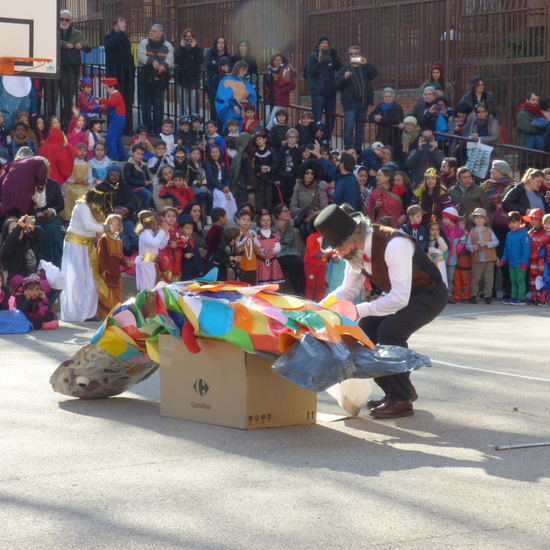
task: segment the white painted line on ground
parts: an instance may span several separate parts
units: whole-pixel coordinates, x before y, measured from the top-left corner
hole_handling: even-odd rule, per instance
[[[516,374],[502,372],[461,365],[431,359],[431,362],[441,364],[447,366],[469,370],[472,370],[487,373],[500,375],[504,376],[513,377],[537,381],[550,382],[550,379],[547,379]]]
[[[496,310],[483,311],[479,311],[464,313],[453,315],[441,315],[436,318],[438,319],[453,318],[466,316],[483,315],[487,315],[499,313],[512,313],[510,312],[519,313],[532,313],[534,312],[533,308],[523,306],[520,308],[515,306],[514,309]],[[543,311],[540,312],[543,313]]]

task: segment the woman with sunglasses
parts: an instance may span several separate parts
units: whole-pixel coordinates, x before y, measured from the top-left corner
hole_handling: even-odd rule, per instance
[[[311,214],[316,211],[319,211],[328,206],[328,197],[325,189],[326,183],[320,181],[320,172],[321,168],[316,160],[307,160],[300,166],[300,176],[296,183],[290,205],[291,214],[294,221],[299,230],[304,242],[311,233],[309,222]]]
[[[500,125],[498,121],[489,111],[485,103],[479,102],[475,107],[475,116],[472,122],[471,132],[469,139],[483,143],[494,147],[496,145],[502,143],[500,129]]]

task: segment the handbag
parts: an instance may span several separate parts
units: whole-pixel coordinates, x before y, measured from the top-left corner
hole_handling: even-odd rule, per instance
[[[498,204],[496,208],[495,207],[495,212],[492,221],[492,226],[503,229],[509,229],[509,219],[507,213],[503,209],[502,204]]]
[[[304,223],[309,214],[309,210],[306,208],[301,208],[292,218],[294,223],[296,227],[300,226],[303,222]]]

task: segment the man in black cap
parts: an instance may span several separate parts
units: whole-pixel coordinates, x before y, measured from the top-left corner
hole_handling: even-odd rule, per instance
[[[335,250],[339,257],[347,261],[342,285],[326,297],[323,303],[333,297],[352,301],[361,290],[366,276],[385,294],[371,302],[357,304],[358,324],[375,344],[409,347],[407,341],[412,334],[433,320],[444,308],[447,302],[447,289],[437,268],[413,238],[397,230],[375,224],[371,225],[369,220],[359,213],[348,214],[344,209],[335,205],[330,205],[321,212],[315,222],[315,227],[324,236],[323,251]],[[375,382],[381,387],[385,394],[382,399],[368,402],[371,417],[382,419],[388,419],[414,415],[412,402],[418,398],[409,378],[409,372],[376,378]]]
[[[312,105],[312,111],[316,122],[322,121],[323,111],[325,114],[325,123],[327,127],[325,136],[329,141],[334,125],[333,117],[327,115],[327,113],[334,113],[336,108],[336,94],[335,81],[336,73],[342,66],[336,50],[330,47],[329,40],[327,36],[321,36],[313,52],[308,57],[306,68],[306,75],[310,85],[310,90]]]

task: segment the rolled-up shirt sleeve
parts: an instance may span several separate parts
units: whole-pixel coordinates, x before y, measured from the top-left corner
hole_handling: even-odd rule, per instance
[[[386,294],[373,301],[360,303],[356,306],[359,317],[376,316],[384,316],[393,314],[407,306],[410,298],[412,282],[412,260],[414,253],[414,243],[406,238],[393,238],[387,245],[384,258],[388,268],[391,290]],[[354,271],[346,264],[344,279],[342,285],[325,298],[324,302],[331,296],[345,300],[353,300],[361,289],[365,278],[363,274]],[[368,273],[371,269],[372,265],[368,261],[364,267]]]

